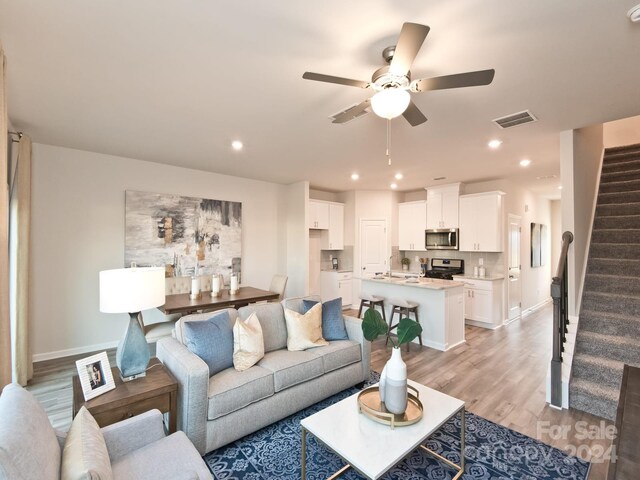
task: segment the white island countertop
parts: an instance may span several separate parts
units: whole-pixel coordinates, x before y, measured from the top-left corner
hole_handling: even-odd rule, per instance
[[[416,278],[409,279],[385,276],[383,277],[369,277],[361,278],[361,280],[370,281],[375,283],[388,284],[425,289],[439,290],[465,286],[463,282],[448,280],[429,278]]]
[[[462,274],[464,275],[454,275],[454,278],[458,279],[473,280],[477,280],[492,281],[501,280],[505,278],[504,275],[487,275],[484,277],[470,275],[466,275]]]

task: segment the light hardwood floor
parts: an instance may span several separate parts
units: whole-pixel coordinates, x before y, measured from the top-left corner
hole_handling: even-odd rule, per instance
[[[551,307],[548,305],[521,320],[516,321],[495,331],[470,326],[466,327],[466,343],[447,352],[442,352],[412,344],[408,354],[403,347],[403,358],[407,364],[409,378],[465,401],[468,410],[487,419],[593,462],[589,480],[601,480],[606,478],[608,462],[602,460],[603,452],[610,448],[611,439],[599,438],[611,424],[591,415],[573,410],[558,411],[547,406],[545,402],[545,380],[550,358],[551,342]],[[88,355],[42,362],[34,364],[34,377],[28,387],[43,404],[56,428],[67,429],[71,420],[72,401],[71,378],[75,373],[75,360]],[[384,346],[384,340],[377,340],[372,346],[371,368],[380,372],[390,355],[391,346]],[[110,351],[110,362],[115,366],[114,352]]]

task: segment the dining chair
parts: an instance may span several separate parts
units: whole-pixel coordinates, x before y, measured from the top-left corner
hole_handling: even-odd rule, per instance
[[[288,276],[277,274],[273,276],[269,289],[269,291],[274,292],[279,294],[279,299],[277,300],[282,300],[285,290],[288,278]]]

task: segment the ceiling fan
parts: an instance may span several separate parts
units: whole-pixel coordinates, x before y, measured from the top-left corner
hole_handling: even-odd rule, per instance
[[[402,115],[413,127],[424,123],[427,119],[411,99],[410,92],[417,93],[429,91],[491,84],[496,70],[491,69],[415,80],[411,80],[410,68],[430,29],[427,25],[404,22],[397,45],[385,48],[382,55],[387,64],[374,72],[370,82],[310,72],[305,72],[302,77],[306,79],[375,90],[376,94],[359,104],[348,109],[335,117],[333,123],[344,123],[363,114],[370,106],[377,115],[389,119]]]

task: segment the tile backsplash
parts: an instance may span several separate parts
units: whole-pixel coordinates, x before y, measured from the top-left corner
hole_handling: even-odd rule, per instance
[[[430,251],[400,251],[399,259],[405,256],[411,260],[409,270],[413,272],[420,272],[420,262],[414,257],[426,257],[430,263],[431,258],[464,259],[465,265],[465,273],[469,274],[473,272],[473,267],[478,265],[478,260],[482,257],[487,275],[499,275],[504,273],[504,267],[506,259],[504,252],[463,252],[452,250],[444,250],[436,251],[432,250]],[[397,267],[400,268],[399,262]],[[393,247],[397,251],[397,247]]]
[[[338,257],[338,266],[340,270],[353,270],[353,263],[354,249],[353,245],[345,245],[343,250],[321,250],[321,270],[332,270],[332,264],[331,257]]]

